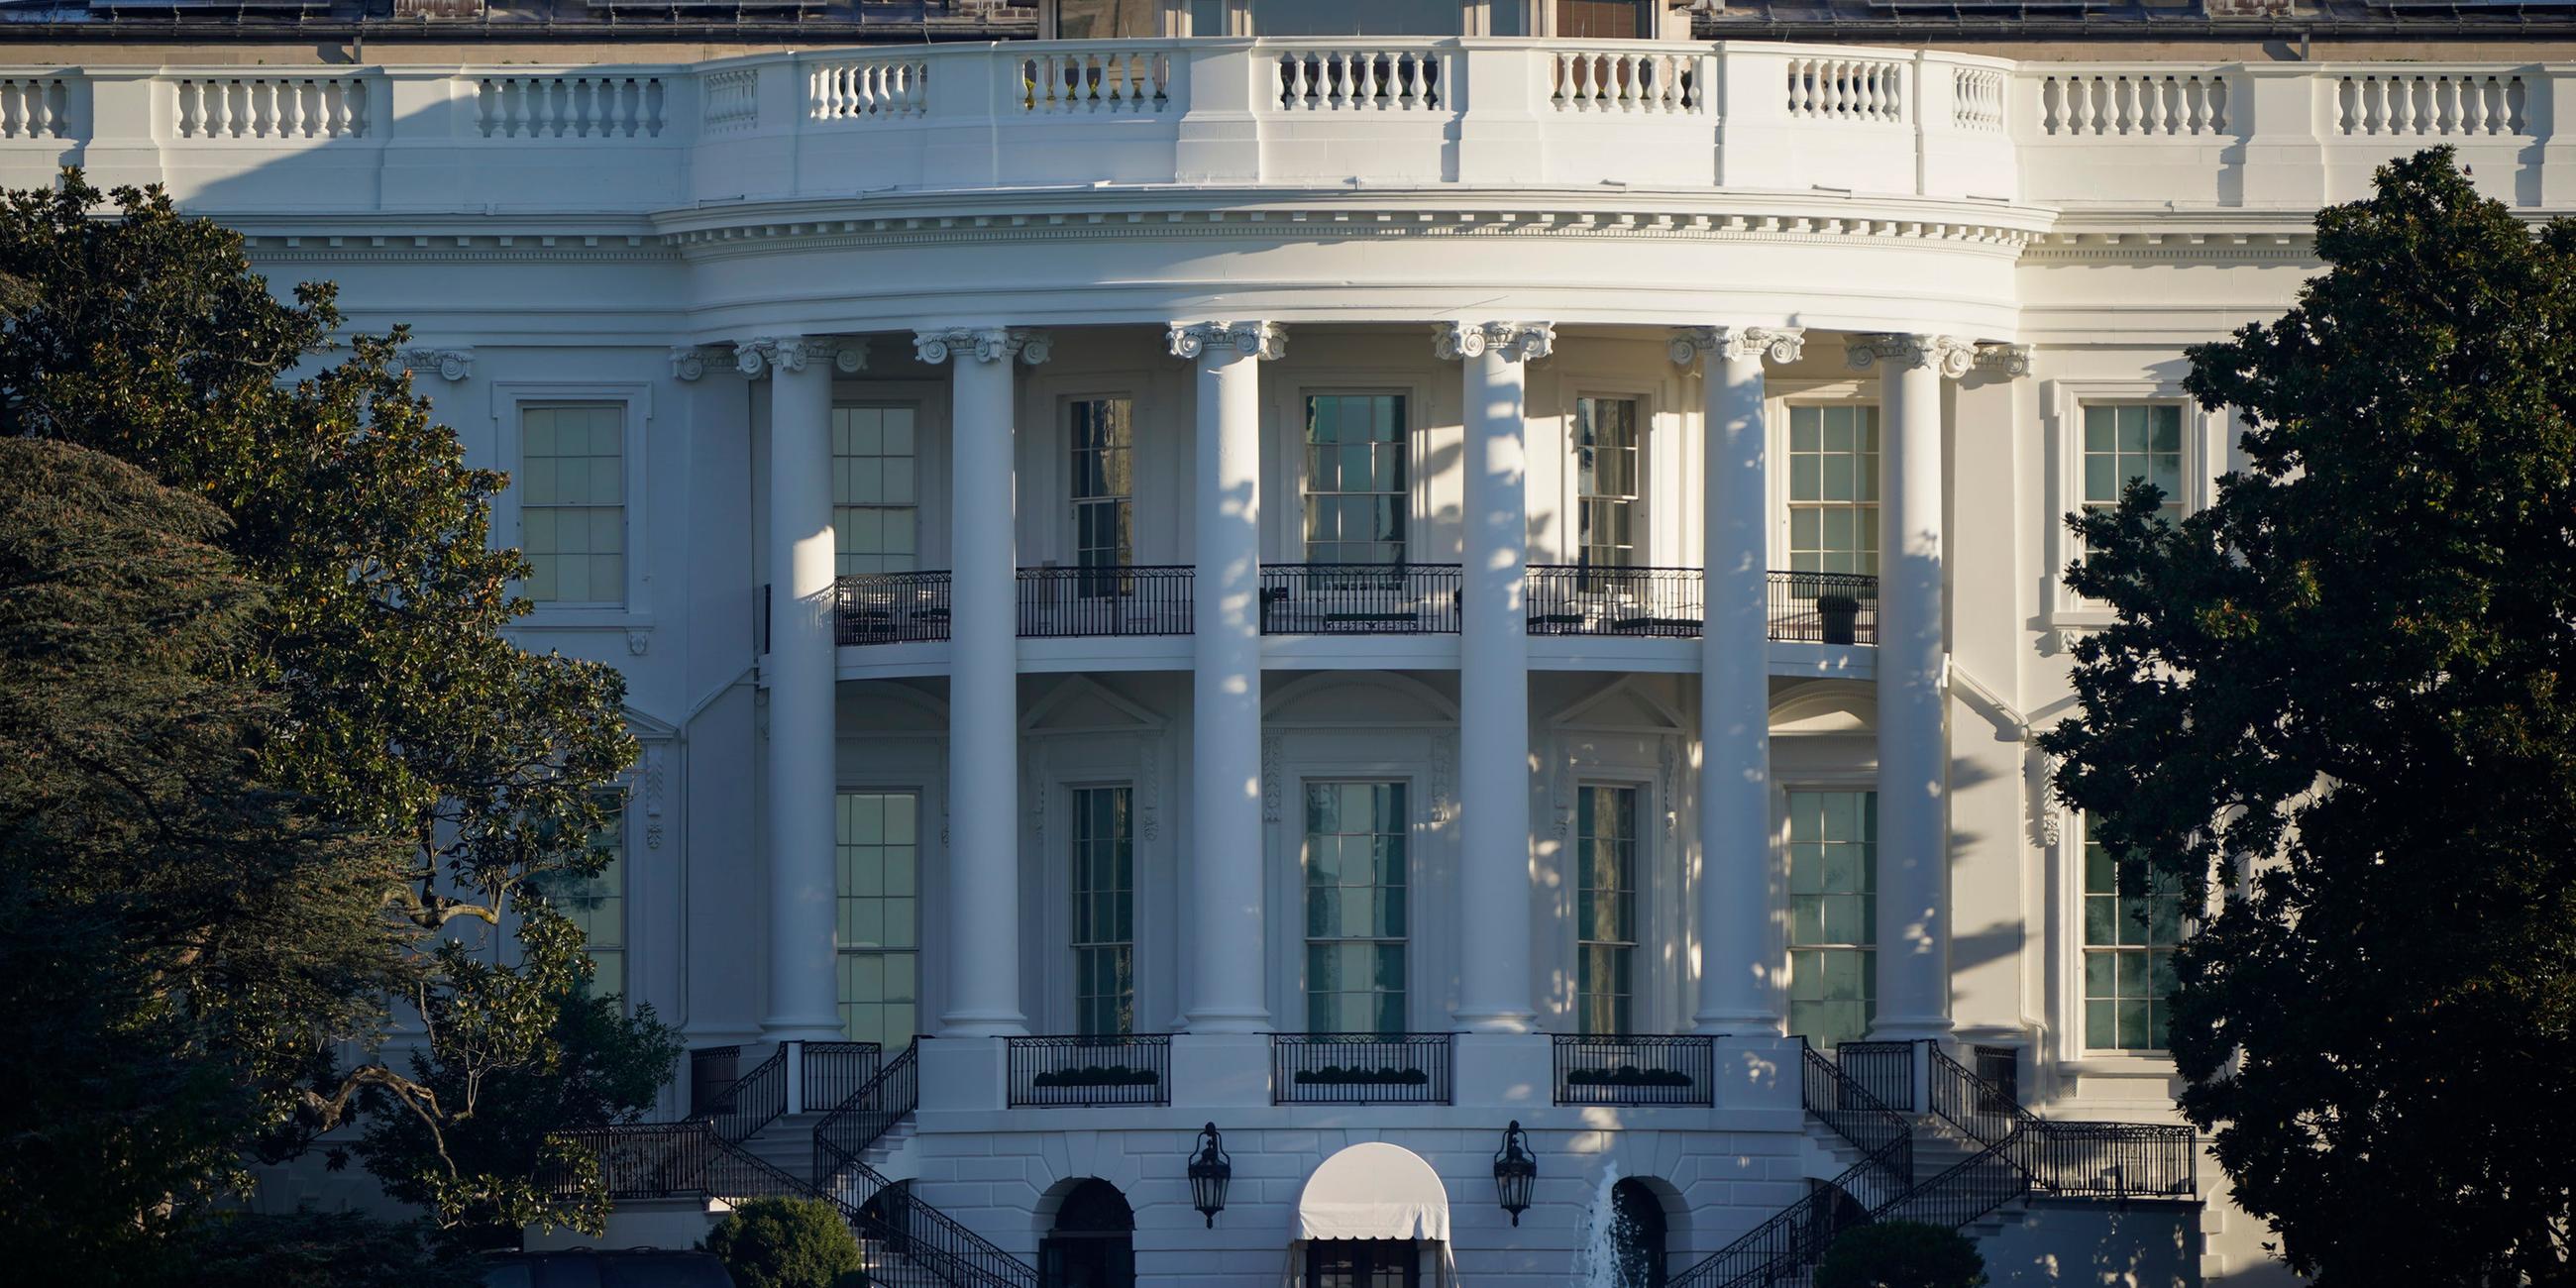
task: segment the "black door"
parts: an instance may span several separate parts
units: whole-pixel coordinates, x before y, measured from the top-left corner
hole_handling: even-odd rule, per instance
[[[1308,1243],[1304,1288],[1420,1288],[1418,1245],[1410,1241],[1315,1240]]]

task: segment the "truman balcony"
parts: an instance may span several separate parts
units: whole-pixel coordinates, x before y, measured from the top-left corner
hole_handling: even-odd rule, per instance
[[[1461,628],[1461,570],[1458,564],[1416,563],[1375,565],[1286,563],[1263,565],[1262,630],[1265,635],[1455,635]],[[1017,635],[1023,639],[1184,636],[1193,631],[1193,568],[1185,565],[1020,569]],[[1697,639],[1703,626],[1699,569],[1533,565],[1529,567],[1528,628],[1532,636],[1591,636],[1638,639]],[[843,647],[939,642],[951,639],[948,571],[920,571],[846,576],[837,581],[837,643]],[[1775,570],[1770,575],[1769,637],[1773,642],[1844,646],[1876,643],[1876,578],[1863,575]]]

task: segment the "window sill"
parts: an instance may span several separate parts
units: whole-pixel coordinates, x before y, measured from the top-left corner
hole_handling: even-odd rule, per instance
[[[2099,1052],[2081,1055],[2061,1061],[2058,1066],[2061,1072],[2078,1076],[2107,1077],[2155,1077],[2170,1078],[2178,1075],[2171,1058],[2162,1054],[2141,1054]]]

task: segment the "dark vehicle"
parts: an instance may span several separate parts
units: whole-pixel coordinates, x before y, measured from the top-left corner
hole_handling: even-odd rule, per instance
[[[485,1288],[734,1288],[734,1282],[719,1259],[707,1252],[636,1248],[621,1250],[578,1249],[553,1251],[492,1254],[483,1272]]]

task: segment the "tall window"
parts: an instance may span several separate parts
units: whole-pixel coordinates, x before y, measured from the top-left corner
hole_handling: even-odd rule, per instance
[[[549,903],[584,933],[584,950],[594,968],[587,992],[596,997],[626,992],[624,831],[622,809],[615,806],[600,830],[592,836],[592,849],[605,851],[610,858],[597,874],[585,877],[560,872],[544,885]]]
[[[2175,947],[2181,938],[2182,900],[2179,884],[2170,875],[2155,873],[2144,859],[2119,857],[2088,835],[2084,845],[2084,946],[2083,950],[2085,1047],[2098,1050],[2162,1051],[2166,1046]]]
[[[1878,475],[1880,442],[1878,407],[1864,404],[1794,406],[1790,409],[1789,568],[1798,571],[1874,574],[1878,571],[1879,521]]]
[[[890,1050],[906,1044],[918,1030],[918,797],[912,793],[843,792],[836,800],[838,997],[845,1034],[852,1040],[879,1042]]]
[[[1407,832],[1404,783],[1338,782],[1305,785],[1306,973],[1309,1030],[1319,1032],[1402,1032],[1406,1026]]]
[[[625,599],[625,526],[623,408],[617,405],[547,405],[523,409],[522,466],[519,481],[523,553],[532,567],[525,591],[534,602],[568,604],[618,604]]]
[[[1637,564],[1636,533],[1640,494],[1640,415],[1636,399],[1578,398],[1576,427],[1579,563],[1589,567],[1629,567]]]
[[[1822,1048],[1865,1036],[1875,1016],[1875,975],[1876,793],[1868,791],[1792,791],[1789,795],[1792,978],[1790,1012],[1791,1029]]]
[[[2089,510],[2116,506],[2124,489],[2133,480],[2143,480],[2160,489],[2165,497],[2162,512],[2169,522],[2179,522],[2183,514],[2182,477],[2182,407],[2174,404],[2087,405],[2084,409],[2083,504]]]
[[[1134,1032],[1132,788],[1119,786],[1076,790],[1073,794],[1073,923],[1072,936],[1077,1032],[1087,1035],[1125,1034]]]
[[[1077,565],[1085,570],[1122,568],[1132,563],[1133,434],[1131,401],[1123,398],[1078,399],[1071,404],[1071,492]],[[1084,576],[1080,585],[1085,596],[1113,595],[1119,589],[1115,576]]]
[[[1582,1033],[1623,1034],[1632,1032],[1633,966],[1637,941],[1637,788],[1631,787],[1584,785],[1578,794],[1578,951],[1577,1018]]]
[[[834,525],[837,575],[910,571],[917,567],[918,492],[916,468],[916,411],[909,407],[835,406],[832,411]]]
[[[1307,560],[1317,563],[1393,563],[1405,560],[1409,481],[1405,397],[1391,394],[1310,395],[1306,401],[1306,457],[1304,475],[1304,530]]]

